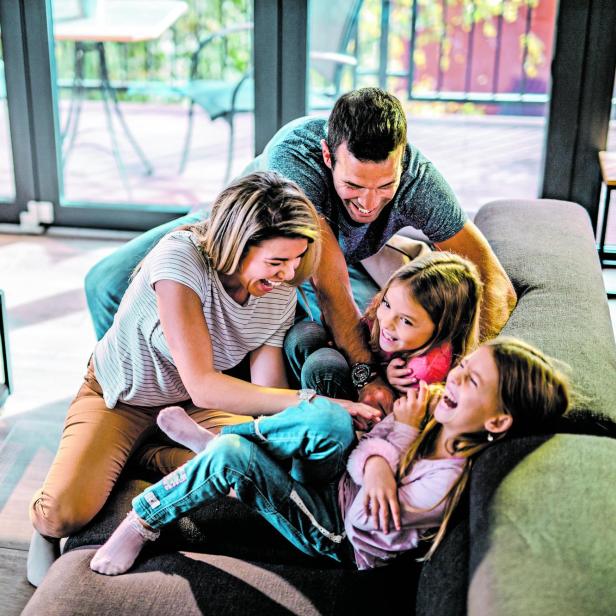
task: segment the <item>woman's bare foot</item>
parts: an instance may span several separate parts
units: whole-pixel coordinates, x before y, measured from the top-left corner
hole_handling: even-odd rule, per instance
[[[215,434],[202,427],[189,417],[185,410],[178,406],[171,406],[161,410],[158,415],[157,420],[158,425],[170,438],[191,450],[197,453],[201,452],[214,437],[215,439]]]
[[[114,532],[105,544],[98,549],[90,564],[90,568],[96,572],[107,575],[118,575],[126,572],[132,566],[147,540],[155,540],[159,535],[159,531],[149,530],[145,527],[135,512],[132,510]]]

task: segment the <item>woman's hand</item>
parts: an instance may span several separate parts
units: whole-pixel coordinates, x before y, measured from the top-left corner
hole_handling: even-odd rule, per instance
[[[353,418],[354,423],[357,428],[365,431],[373,424],[380,421],[382,414],[381,410],[360,402],[354,402],[349,400],[339,399],[333,399],[333,401],[341,405]]]
[[[387,461],[382,456],[371,456],[367,461],[364,468],[363,482],[364,494],[364,509],[366,516],[371,517],[375,528],[381,530],[386,535],[389,531],[391,520],[396,531],[401,529],[400,508],[398,499],[396,479]]]
[[[395,420],[415,428],[420,428],[421,424],[425,417],[429,400],[429,391],[428,386],[425,381],[420,381],[419,389],[409,389],[406,394],[395,401],[394,406],[394,411]]]
[[[407,366],[408,361],[400,357],[398,357],[391,360],[388,365],[386,371],[387,379],[391,386],[395,388],[398,392],[405,393],[411,388],[417,384],[418,380],[409,369]]]

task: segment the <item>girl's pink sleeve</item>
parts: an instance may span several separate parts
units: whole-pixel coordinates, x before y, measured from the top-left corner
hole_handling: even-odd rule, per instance
[[[396,421],[393,412],[383,420],[374,426],[371,431],[363,436],[349,457],[347,464],[347,471],[357,485],[363,485],[364,468],[368,458],[376,455],[384,458],[396,474],[401,458],[420,433],[417,429]]]
[[[401,513],[401,527],[399,531],[391,527],[388,533],[374,527],[373,520],[365,511],[363,489],[357,495],[345,514],[345,528],[348,537],[354,547],[356,563],[360,569],[366,569],[385,564],[400,553],[416,548],[424,531],[440,526],[446,502],[441,501],[461,473],[463,462],[450,460],[428,462],[411,473],[411,480],[398,486],[398,497]]]
[[[409,376],[414,376],[418,381],[422,380],[429,384],[437,382],[444,381],[451,367],[452,361],[452,352],[450,344],[446,344],[430,350],[427,354],[410,358],[406,366],[409,371]]]

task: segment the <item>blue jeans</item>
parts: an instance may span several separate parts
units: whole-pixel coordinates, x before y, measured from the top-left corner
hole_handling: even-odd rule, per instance
[[[276,415],[259,418],[253,422],[224,427],[220,435],[193,459],[146,490],[132,501],[134,510],[151,528],[158,528],[173,521],[185,513],[228,494],[233,488],[238,499],[261,515],[297,548],[311,556],[326,556],[340,562],[349,551],[344,539],[344,525],[338,504],[338,481],[345,467],[347,457],[355,441],[351,417],[342,407],[324,398],[309,402],[303,402]],[[292,462],[290,471],[281,463],[288,460]]]
[[[129,242],[95,265],[88,273],[85,280],[85,290],[87,302],[97,338],[100,340],[111,326],[121,300],[129,284],[131,275],[135,268],[161,238],[179,226],[190,224],[204,220],[207,216],[207,212],[204,210],[188,214],[143,233]]]
[[[373,298],[380,289],[360,264],[356,265],[348,265],[352,293],[356,303],[363,314]],[[298,292],[298,303],[301,308],[298,312],[298,320],[307,318],[321,324],[322,320],[321,312],[314,289],[308,280],[301,287],[303,294]]]
[[[298,318],[295,325],[290,329],[285,338],[284,347],[290,370],[289,378],[293,386],[314,389],[320,394],[336,398],[353,399],[358,395],[351,381],[350,367],[345,357],[330,345],[331,337],[321,323],[321,314],[314,290],[311,285],[306,283],[302,287],[306,297],[298,293],[298,299],[303,315],[298,311]],[[353,296],[361,312],[365,311],[379,288],[361,266],[348,266]],[[315,320],[308,320],[309,316],[300,317],[307,314],[312,314]]]

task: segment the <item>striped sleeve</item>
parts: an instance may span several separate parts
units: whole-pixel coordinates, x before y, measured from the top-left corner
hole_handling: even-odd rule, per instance
[[[209,284],[209,277],[204,275],[204,267],[205,259],[191,239],[190,234],[184,230],[170,234],[161,240],[149,255],[147,276],[149,284],[153,289],[155,283],[161,280],[170,280],[185,285],[194,291],[203,301],[206,296]]]

